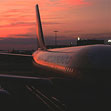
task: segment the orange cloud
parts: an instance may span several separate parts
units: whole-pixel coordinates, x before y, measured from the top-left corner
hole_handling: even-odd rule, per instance
[[[43,0],[45,1],[41,0],[38,0],[37,4],[39,4],[42,8],[42,10],[45,9],[47,10],[47,6],[49,10],[52,11],[51,9],[55,9],[57,11],[65,10],[72,6],[79,6],[88,5],[91,3],[89,2],[85,2],[85,0]]]
[[[0,15],[3,15],[1,16],[0,17],[0,36],[2,36],[6,37],[11,35],[11,34],[15,35],[20,34],[24,34],[28,32],[30,32],[34,33],[36,27],[35,26],[36,22],[35,9],[35,4],[39,4],[40,12],[44,30],[44,33],[48,35],[50,34],[51,36],[54,35],[53,30],[60,30],[61,35],[63,34],[67,36],[68,35],[69,37],[69,34],[64,34],[64,31],[75,29],[73,30],[80,30],[85,31],[84,26],[88,26],[86,28],[87,32],[88,32],[94,29],[94,27],[96,31],[97,27],[95,24],[95,22],[93,22],[89,23],[88,24],[88,20],[91,21],[91,20],[94,21],[93,16],[89,16],[91,15],[90,11],[92,10],[93,13],[93,7],[90,8],[90,7],[92,3],[92,0],[50,0],[5,0],[1,2],[0,7],[1,7],[0,11]],[[94,23],[95,27],[93,25],[92,28],[89,29],[89,27],[91,27],[91,23],[93,24]],[[94,14],[96,18],[97,17],[96,12],[95,10]],[[99,22],[98,24],[98,30],[100,27]],[[33,32],[31,31],[34,30]],[[70,33],[72,33],[71,31]],[[89,7],[86,7],[87,6]]]
[[[65,3],[71,5],[84,5],[89,4],[89,2],[85,2],[84,0],[61,0],[62,3]]]

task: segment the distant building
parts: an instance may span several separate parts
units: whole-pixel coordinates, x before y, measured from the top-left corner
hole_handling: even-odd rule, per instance
[[[77,46],[87,45],[100,44],[104,44],[104,40],[97,40],[89,39],[85,40],[79,39],[81,40],[77,40]]]

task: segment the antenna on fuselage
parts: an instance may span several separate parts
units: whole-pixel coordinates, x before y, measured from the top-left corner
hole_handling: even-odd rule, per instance
[[[46,50],[46,46],[45,45],[43,33],[41,21],[39,10],[39,7],[37,3],[36,8],[36,15],[37,27],[36,31],[37,35],[37,41],[38,49],[42,50]]]

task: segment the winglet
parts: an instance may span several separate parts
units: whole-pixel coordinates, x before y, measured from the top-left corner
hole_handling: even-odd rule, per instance
[[[46,50],[46,46],[45,45],[43,33],[42,28],[41,19],[40,18],[39,7],[40,6],[36,5],[36,13],[37,27],[37,41],[38,49],[42,50]]]

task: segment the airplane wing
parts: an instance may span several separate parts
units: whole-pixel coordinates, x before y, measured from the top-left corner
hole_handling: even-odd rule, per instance
[[[12,74],[17,75],[26,75],[27,76],[33,73],[33,70],[34,66],[32,61],[33,61],[32,55],[17,54],[7,53],[0,53],[0,74],[9,74],[14,75]]]

